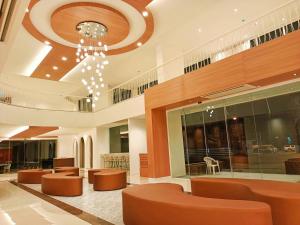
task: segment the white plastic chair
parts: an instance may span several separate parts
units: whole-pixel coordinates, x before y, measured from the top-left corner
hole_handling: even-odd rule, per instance
[[[218,168],[218,172],[220,173],[220,168],[219,161],[214,159],[210,157],[204,157],[204,161],[205,161],[207,167],[206,170],[207,174],[208,172],[211,173],[216,174],[216,168]]]

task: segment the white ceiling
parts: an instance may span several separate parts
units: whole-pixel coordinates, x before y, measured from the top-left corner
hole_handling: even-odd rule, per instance
[[[157,55],[158,50],[163,52],[163,61],[167,61],[172,58],[194,47],[202,44],[238,27],[243,25],[247,21],[253,20],[290,1],[288,0],[254,0],[248,1],[232,0],[155,0],[148,6],[154,15],[155,25],[155,29],[153,37],[145,44],[140,48],[124,54],[109,57],[110,62],[105,71],[104,76],[106,83],[112,86],[119,84],[142,73],[157,65]],[[34,56],[38,54],[42,44],[33,38],[29,37],[23,29],[19,29],[14,42],[11,46],[8,57],[4,60],[5,64],[3,72],[6,74],[23,74],[26,69],[26,65],[30,64],[34,58]],[[75,83],[79,87],[83,86],[80,82],[81,74],[79,70],[74,69],[66,81]],[[4,54],[0,44],[0,57]],[[233,9],[238,9],[237,13]],[[20,24],[15,24],[15,26],[20,26]],[[60,0],[54,0],[59,2]],[[20,21],[15,22],[20,23]]]

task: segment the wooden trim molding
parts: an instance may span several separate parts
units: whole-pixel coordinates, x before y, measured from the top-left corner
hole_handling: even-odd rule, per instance
[[[185,75],[180,76],[151,88],[145,91],[145,105],[147,129],[147,137],[149,177],[155,177],[170,176],[170,171],[168,141],[166,118],[166,110],[172,108],[206,100],[205,96],[228,89],[238,87],[247,84],[261,86],[273,84],[297,78],[294,74],[300,72],[300,30],[289,34],[238,54],[227,58]]]
[[[11,139],[26,139],[39,136],[58,129],[58,127],[48,127],[34,126],[30,126],[29,129],[26,130],[20,133],[15,135],[16,136],[11,137]]]

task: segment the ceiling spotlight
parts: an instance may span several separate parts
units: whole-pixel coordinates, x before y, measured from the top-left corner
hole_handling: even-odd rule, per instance
[[[201,33],[202,31],[202,29],[200,28],[198,28],[198,32]]]
[[[93,68],[91,66],[87,66],[87,70],[91,70]]]
[[[146,11],[143,11],[142,14],[145,18],[146,17],[150,14]]]
[[[67,61],[68,59],[68,58],[64,56],[60,59],[62,59],[62,61]]]
[[[45,41],[43,42],[47,45],[48,45],[52,44],[48,41]]]
[[[85,69],[84,68],[80,71],[83,73],[85,73]]]
[[[103,89],[105,85],[102,83],[101,86]]]
[[[137,44],[138,47],[142,46],[142,44],[143,43],[139,42]]]
[[[102,46],[102,42],[98,42],[98,46]]]
[[[88,98],[85,100],[89,103],[92,101],[90,100],[92,99]]]
[[[104,69],[104,65],[100,65],[102,66],[99,68]]]
[[[295,74],[294,72],[293,76],[297,76],[296,72]]]
[[[96,95],[99,96],[100,96],[100,92],[97,92]]]
[[[30,13],[28,12],[30,11],[27,7],[25,11],[26,13]]]
[[[91,80],[94,81],[94,77],[90,77]]]
[[[101,71],[99,74],[98,72],[98,76],[101,77],[102,75]]]
[[[58,70],[58,67],[56,66],[51,67],[54,69],[52,70]]]
[[[96,107],[95,103],[93,103],[92,106],[94,109]]]
[[[89,90],[89,94],[92,94],[93,92],[93,90]]]
[[[287,18],[282,18],[282,21],[285,21],[286,19]]]
[[[82,45],[84,43],[84,39],[81,39],[80,42]]]
[[[78,59],[77,57],[76,62],[79,63],[80,61],[79,57]]]
[[[108,59],[107,61],[106,59],[104,62],[103,60],[103,65],[108,65],[109,63]]]
[[[238,9],[236,8],[232,11],[237,12],[238,12]]]
[[[103,82],[103,78],[99,78],[100,82]]]
[[[44,75],[48,78],[50,78],[52,76],[49,74]]]
[[[95,85],[95,88],[98,89],[99,87],[99,85]]]

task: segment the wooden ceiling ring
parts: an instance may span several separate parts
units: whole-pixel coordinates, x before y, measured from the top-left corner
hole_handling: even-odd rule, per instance
[[[49,41],[52,47],[52,49],[49,53],[36,69],[31,76],[36,78],[54,80],[56,81],[59,80],[67,73],[77,65],[76,60],[75,53],[76,49],[68,46],[63,45],[52,40],[45,36],[36,29],[32,22],[30,18],[29,13],[26,13],[22,23],[24,27],[33,37],[42,42]],[[144,44],[149,40],[153,33],[154,29],[154,21],[151,12],[147,10],[149,16],[144,18],[146,25],[146,29],[143,35],[139,39],[132,43],[124,47],[118,49],[114,49],[107,52],[107,55],[114,55],[124,53],[138,48],[137,43],[140,42]],[[122,0],[129,4],[141,13],[145,10],[145,8],[152,0]],[[31,0],[28,7],[29,11],[40,1],[38,0]],[[66,61],[62,61],[60,58],[64,56],[69,59]],[[53,65],[58,66],[59,70],[53,70]],[[52,76],[48,78],[44,75],[49,74]]]
[[[107,35],[103,36],[102,41],[108,45],[112,45],[120,42],[126,38],[129,33],[130,27],[129,23],[127,19],[122,13],[117,10],[113,8],[99,3],[85,2],[76,2],[64,5],[55,10],[51,16],[51,25],[54,32],[61,37],[66,40],[73,43],[78,43],[80,39],[76,26],[81,22],[88,21],[93,21],[98,22],[102,24],[108,28]]]

